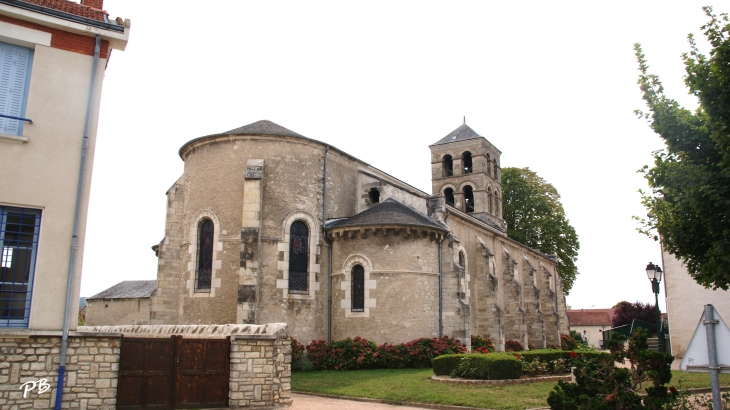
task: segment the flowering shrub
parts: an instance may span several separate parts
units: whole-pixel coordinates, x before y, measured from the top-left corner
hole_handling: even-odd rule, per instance
[[[307,346],[307,353],[315,368],[321,370],[346,370],[372,368],[376,364],[379,353],[378,347],[373,343],[357,336],[353,339],[349,338],[339,341],[334,341],[328,345],[325,340],[314,341]]]
[[[299,343],[296,339],[292,337],[291,339],[292,351],[292,363],[294,363],[300,360],[304,356],[305,346],[301,343]]]
[[[524,347],[518,341],[514,340],[507,340],[505,343],[505,351],[509,352],[518,351],[523,351]]]
[[[479,353],[485,354],[489,353],[489,349],[486,347],[479,347],[475,349],[474,352]]]
[[[474,336],[474,334],[471,338],[471,347],[474,351],[478,351],[479,348],[484,348],[491,352],[495,351],[495,347],[493,342],[490,338],[478,335]]]
[[[446,354],[465,353],[466,347],[457,340],[446,336],[442,338],[426,338],[416,339],[406,343],[394,345],[387,343],[377,346],[373,343],[359,337],[333,342],[329,344],[323,340],[313,341],[306,348],[308,357],[316,370],[343,370],[373,368],[418,368],[431,366],[431,358]]]
[[[577,348],[578,347],[578,343],[575,339],[575,338],[568,334],[561,334],[560,336],[561,342],[561,346],[563,350],[572,350]]]
[[[522,373],[529,376],[533,377],[550,373],[550,366],[547,362],[539,360],[534,360],[530,362],[522,361]]]

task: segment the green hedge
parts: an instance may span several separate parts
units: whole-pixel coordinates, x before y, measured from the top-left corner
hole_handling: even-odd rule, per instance
[[[582,355],[587,359],[593,358],[598,359],[602,357],[610,358],[610,353],[592,350],[576,350],[572,351],[568,350],[546,349],[535,349],[535,350],[516,352],[513,353],[519,354],[524,361],[528,363],[537,360],[548,362],[548,363],[561,358],[569,360],[571,359],[571,352],[575,352],[577,358],[581,358]]]
[[[518,379],[522,373],[522,362],[513,355],[506,353],[498,353],[482,354],[479,353],[475,354],[454,354],[444,355],[434,358],[432,362],[435,375],[450,375],[458,369],[462,359],[468,359],[472,374],[472,378],[489,380]]]

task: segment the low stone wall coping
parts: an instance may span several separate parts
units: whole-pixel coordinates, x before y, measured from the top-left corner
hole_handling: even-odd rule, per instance
[[[40,330],[18,329],[0,329],[0,338],[15,338],[38,337],[62,337],[62,330]],[[118,332],[89,332],[69,331],[69,337],[93,337],[98,338],[102,337],[107,338],[121,338],[122,334]]]
[[[118,333],[128,337],[166,338],[175,335],[180,335],[186,338],[204,338],[208,339],[223,338],[230,336],[249,338],[275,339],[288,337],[287,324],[283,323],[272,323],[260,325],[237,324],[209,325],[133,325],[111,326],[87,326],[79,327],[77,331],[96,333]]]
[[[556,382],[561,380],[571,382],[572,376],[570,375],[559,375],[514,379],[492,380],[483,380],[469,379],[453,378],[449,376],[439,376],[433,375],[430,380],[442,383],[462,384],[479,385],[498,385],[521,384],[540,382]]]

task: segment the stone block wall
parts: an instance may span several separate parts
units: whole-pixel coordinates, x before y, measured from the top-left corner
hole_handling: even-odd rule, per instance
[[[231,337],[231,351],[229,408],[242,408],[268,406],[283,406],[292,404],[291,391],[291,343],[289,338],[282,338],[262,339],[247,337]]]
[[[0,333],[0,409],[23,409],[27,408],[44,409],[53,408],[55,402],[61,341],[60,336],[28,335],[24,337],[17,331]],[[120,351],[120,337],[104,335],[69,336],[67,362],[62,405],[63,409],[115,409]],[[28,392],[24,399],[22,385],[27,382],[45,379],[50,387],[42,394],[38,394],[38,387]]]

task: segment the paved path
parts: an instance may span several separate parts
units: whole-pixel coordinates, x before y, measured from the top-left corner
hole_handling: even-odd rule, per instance
[[[289,408],[292,410],[326,410],[330,409],[343,410],[420,410],[424,408],[420,407],[399,406],[361,401],[328,398],[295,393],[292,393],[293,405]]]

